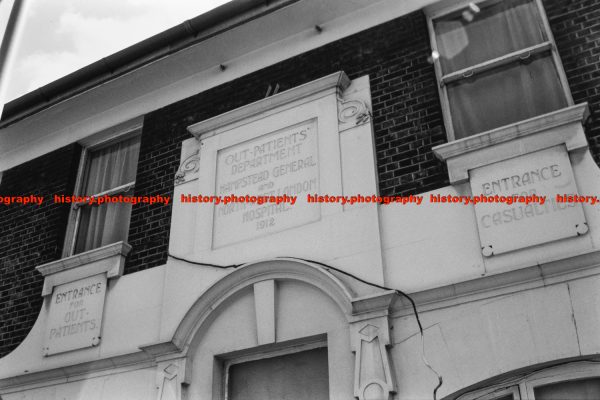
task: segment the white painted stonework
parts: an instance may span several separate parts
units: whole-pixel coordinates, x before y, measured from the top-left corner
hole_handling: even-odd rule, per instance
[[[480,239],[484,256],[490,256],[557,240],[586,234],[588,230],[581,203],[564,203],[557,200],[557,195],[579,195],[568,154],[564,146],[556,146],[550,148],[470,170],[470,185],[473,196],[484,196],[488,198],[498,196],[539,196],[544,198],[544,203],[536,202],[531,204],[517,203],[479,203],[474,205]]]
[[[558,185],[586,196],[599,194],[600,171],[589,153],[582,126],[587,106],[580,105],[442,146],[435,150],[448,164],[451,185],[425,194],[423,205],[386,205],[296,204],[294,209],[270,213],[274,225],[258,225],[250,207],[230,213],[212,203],[182,203],[181,195],[230,195],[229,186],[248,174],[269,174],[268,178],[244,184],[242,195],[285,190],[288,181],[273,175],[285,172],[301,185],[299,202],[316,186],[317,194],[368,195],[378,193],[368,75],[351,81],[342,71],[189,127],[191,137],[183,142],[180,166],[176,172],[168,259],[166,264],[123,276],[123,266],[130,246],[121,243],[37,267],[44,276],[44,302],[37,321],[22,345],[0,360],[0,395],[3,400],[142,400],[224,399],[227,364],[327,347],[330,399],[430,399],[439,379],[423,362],[424,356],[443,378],[438,399],[490,379],[571,362],[540,373],[571,377],[600,352],[600,207],[584,204],[562,219],[519,230],[511,228],[490,237],[504,249],[487,258],[482,254],[481,215],[492,211],[471,206],[428,204],[429,195],[477,195],[476,188],[513,168],[557,165],[569,178]],[[0,131],[0,169],[7,168],[74,141],[86,141],[94,133],[122,123],[139,125],[139,115],[299,53],[419,8],[430,1],[382,1],[375,3],[360,1],[329,2],[305,1],[281,11],[287,18],[301,7],[302,15],[321,15],[324,19],[323,37],[315,32],[312,18],[275,30],[280,14],[265,18],[135,71]],[[58,292],[99,275],[106,276],[99,343],[44,352],[50,330],[64,310],[52,306]],[[279,146],[278,140],[286,144],[280,160],[256,165],[257,147]],[[223,47],[232,61],[224,72],[215,68],[217,60],[197,56]],[[410,303],[391,288],[403,290],[415,299],[424,331],[423,343]],[[576,221],[587,222],[587,232],[564,233]],[[71,106],[67,119],[54,118]],[[517,240],[527,232],[533,240]]]
[[[61,260],[39,268],[46,276],[48,295],[64,285],[100,273],[108,276],[99,345],[45,355],[42,351],[53,319],[52,296],[46,295],[39,318],[24,343],[0,361],[0,395],[4,399],[135,399],[180,400],[188,398],[223,399],[226,378],[223,366],[242,360],[260,358],[327,346],[330,399],[429,398],[438,378],[423,363],[422,348],[428,360],[445,379],[437,394],[440,398],[486,379],[518,369],[569,358],[586,359],[599,352],[600,306],[600,214],[597,207],[582,205],[589,233],[485,257],[481,253],[476,210],[471,206],[437,205],[355,206],[325,204],[289,219],[282,229],[255,236],[242,232],[241,240],[227,241],[235,226],[226,222],[220,226],[223,241],[215,247],[215,207],[210,204],[185,204],[175,200],[172,217],[170,251],[173,255],[204,263],[245,265],[227,269],[196,265],[169,257],[168,264],[121,277],[125,248],[123,244]],[[369,118],[369,90],[367,77],[350,82],[339,73],[189,128],[196,135],[183,143],[180,168],[175,175],[175,194],[216,194],[217,188],[233,177],[218,174],[219,158],[284,138],[300,129],[315,128],[314,142],[295,155],[316,158],[301,179],[318,179],[320,193],[360,194],[377,193],[372,130]],[[574,182],[580,194],[593,193],[600,185],[600,172],[585,147],[569,152]],[[426,343],[423,347],[410,304],[394,292],[370,286],[319,264],[279,256],[292,256],[325,262],[368,281],[410,292],[418,305]],[[472,194],[469,182],[423,194]],[[492,175],[499,173],[492,165],[483,170]]]
[[[583,205],[582,210],[589,227],[589,233],[487,257],[481,254],[476,211],[472,206],[434,205],[359,206],[321,205],[319,218],[299,214],[286,228],[214,247],[214,206],[174,202],[170,246],[171,254],[195,261],[225,265],[244,263],[244,267],[223,269],[171,259],[165,265],[121,277],[124,245],[61,260],[39,268],[46,276],[49,295],[61,285],[101,273],[108,275],[100,344],[44,356],[42,350],[52,319],[52,296],[46,295],[38,320],[24,343],[0,361],[0,395],[4,399],[223,399],[223,365],[245,359],[253,359],[327,346],[330,399],[428,398],[438,378],[423,364],[420,337],[410,304],[393,291],[381,290],[318,264],[277,256],[292,256],[325,262],[366,280],[411,293],[418,306],[424,330],[426,358],[445,379],[437,394],[440,398],[477,382],[518,369],[568,358],[585,358],[600,352],[597,333],[600,328],[600,290],[600,214],[597,207]],[[196,135],[183,143],[180,167],[175,176],[175,194],[216,194],[220,150],[221,158],[252,146],[279,139],[299,127],[317,127],[314,144],[301,156],[318,156],[314,167],[318,175],[319,191],[347,194],[376,192],[374,161],[372,149],[368,81],[365,77],[351,83],[340,73],[198,125]],[[575,184],[582,195],[600,188],[600,174],[587,149],[581,148],[568,153]],[[472,194],[469,182],[423,194]],[[224,223],[223,232],[233,229]]]
[[[106,274],[107,278],[116,278],[122,276],[125,263],[125,258],[132,248],[129,244],[122,242],[118,242],[113,244],[108,245],[41,265],[35,268],[44,276],[44,286],[42,292],[42,296],[48,296],[52,294],[55,286],[71,282],[102,273]]]
[[[436,156],[447,163],[449,175],[449,179],[452,184],[465,183],[468,179],[470,170],[514,157],[531,153],[559,145],[564,145],[569,152],[587,149],[587,142],[582,124],[590,117],[587,103],[582,103],[511,124],[478,134],[437,146],[432,149]]]
[[[244,196],[294,196],[298,203],[264,204],[241,203],[217,204],[213,207],[213,230],[212,245],[213,249],[253,239],[258,236],[269,235],[309,223],[317,221],[321,218],[320,207],[312,205],[305,201],[306,194],[319,192],[319,169],[318,139],[319,131],[316,119],[312,119],[218,150],[217,155],[216,177],[214,195],[224,198],[231,195]]]
[[[197,153],[198,172],[187,174],[185,180],[175,187],[170,245],[170,254],[200,262],[226,265],[273,257],[293,256],[331,262],[374,282],[383,283],[383,277],[378,209],[373,203],[345,207],[340,203],[307,203],[307,195],[324,194],[333,196],[370,195],[377,193],[374,141],[370,116],[370,93],[368,77],[363,77],[351,82],[342,71],[189,127],[190,132],[198,139],[185,141],[182,150],[182,160]],[[180,196],[226,196],[231,195],[297,195],[296,204],[264,205],[197,203],[183,203]]]
[[[425,397],[436,384],[435,376],[422,364],[418,334],[410,306],[396,295],[369,287],[342,275],[330,274],[318,266],[291,260],[273,260],[218,273],[220,278],[209,268],[173,261],[164,266],[124,276],[110,284],[104,313],[103,342],[97,347],[43,357],[40,351],[46,318],[44,312],[24,343],[1,361],[0,392],[4,399],[81,399],[94,398],[101,399],[194,398],[212,398],[220,389],[214,386],[211,376],[220,371],[213,360],[233,359],[248,354],[268,354],[311,343],[311,338],[326,337],[329,355],[331,399],[350,398],[376,379],[384,390],[395,390],[400,398]],[[471,281],[470,285],[443,286],[437,289],[413,294],[418,302],[425,331],[427,358],[445,378],[440,397],[488,377],[532,364],[598,352],[597,330],[600,323],[596,310],[600,307],[600,297],[587,295],[600,285],[598,278],[600,256],[596,253],[590,257],[573,260],[573,264],[555,263],[535,269],[518,276],[513,273]],[[258,304],[268,313],[259,316],[254,312]],[[273,314],[264,304],[273,300]],[[271,345],[260,338],[275,337]],[[516,343],[521,343],[518,353],[511,350]],[[369,356],[376,349],[383,358]],[[263,284],[276,289],[259,289]],[[355,358],[359,349],[364,356]],[[372,364],[378,358],[383,365]]]
[[[92,346],[99,345],[101,338],[101,326],[106,290],[107,279],[105,274],[100,274],[55,287],[50,303],[43,350],[45,356]]]

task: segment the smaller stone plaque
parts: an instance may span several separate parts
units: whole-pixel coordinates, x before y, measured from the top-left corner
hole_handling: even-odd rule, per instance
[[[46,328],[43,352],[45,356],[98,345],[100,341],[101,324],[106,291],[106,285],[107,281],[106,274],[100,274],[94,276],[57,286],[53,290]]]
[[[551,148],[535,152],[474,169],[469,172],[471,189],[474,196],[483,196],[490,198],[497,196],[507,197],[514,196],[534,196],[544,197],[544,201],[526,204],[521,202],[480,202],[474,206],[483,255],[490,256],[587,233],[587,225],[581,204],[557,201],[557,195],[572,195],[578,193],[569,157],[564,146],[557,146]]]

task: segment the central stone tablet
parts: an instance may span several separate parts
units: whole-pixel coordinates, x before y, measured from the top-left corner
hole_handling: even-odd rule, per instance
[[[194,137],[183,142],[180,166],[174,180],[174,199],[202,198],[198,203],[174,200],[169,245],[169,252],[175,256],[203,263],[219,265],[241,264],[277,257],[297,257],[342,264],[346,270],[379,283],[383,283],[379,214],[376,203],[345,205],[340,202],[316,202],[314,195],[325,195],[329,197],[378,194],[376,171],[369,77],[364,76],[351,80],[340,71],[286,90],[189,126],[188,130]]]
[[[213,248],[219,247],[306,224],[320,219],[320,206],[305,202],[307,193],[317,193],[319,189],[318,127],[316,118],[281,129],[229,147],[218,150],[217,159],[215,194],[224,201],[215,205],[213,219]]]

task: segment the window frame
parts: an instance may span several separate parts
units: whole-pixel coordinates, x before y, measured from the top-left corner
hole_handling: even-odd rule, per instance
[[[567,102],[567,107],[574,105],[574,103],[562,62],[558,53],[553,34],[544,8],[541,0],[531,0],[536,4],[538,13],[547,38],[545,42],[516,51],[445,75],[443,73],[439,59],[433,59],[438,91],[441,104],[443,118],[448,140],[450,142],[475,136],[481,132],[456,140],[448,95],[447,84],[472,77],[503,65],[507,65],[521,58],[525,60],[543,52],[550,51],[552,60]],[[436,4],[425,9],[426,14],[432,52],[439,52],[434,27],[434,20],[438,19],[466,8],[471,3],[483,6],[504,1],[502,0],[463,0],[457,3],[442,2],[441,4]]]
[[[556,383],[563,383],[590,378],[600,378],[600,361],[588,360],[583,361],[575,361],[549,367],[529,373],[522,373],[517,376],[503,380],[503,382],[489,385],[485,387],[471,390],[458,396],[452,396],[447,398],[457,400],[494,400],[512,393],[515,400],[535,400],[534,389],[540,386]]]
[[[577,365],[569,371],[565,371],[561,369],[556,370],[552,369],[545,370],[531,377],[525,381],[520,383],[520,388],[522,392],[526,394],[526,399],[535,400],[534,389],[540,386],[556,383],[562,383],[590,378],[600,378],[600,362],[588,362]]]
[[[510,383],[506,383],[495,385],[489,386],[485,388],[474,391],[468,392],[462,395],[455,398],[455,400],[495,400],[507,395],[512,394],[513,396],[513,400],[522,400],[520,389],[519,385],[512,381]]]
[[[104,132],[94,136],[90,139],[80,142],[82,148],[73,192],[75,196],[82,196],[83,187],[85,179],[85,173],[90,153],[123,141],[131,139],[137,136],[141,136],[142,123],[136,123],[132,127],[122,130]],[[63,258],[75,255],[75,249],[77,237],[81,216],[81,210],[86,207],[85,203],[77,202],[79,203],[71,203],[71,207],[65,237],[62,254]],[[93,196],[113,195],[126,192],[134,188],[136,180],[96,194]],[[96,250],[90,249],[85,252]]]
[[[314,337],[304,338],[297,341],[292,341],[288,344],[283,343],[284,347],[273,348],[261,349],[263,348],[246,351],[238,355],[224,355],[216,357],[221,361],[221,377],[220,388],[222,395],[216,398],[224,400],[230,400],[229,391],[230,368],[234,365],[249,362],[284,356],[311,350],[323,348],[327,349],[328,353],[327,361],[329,370],[330,363],[329,348],[326,335],[318,335]]]

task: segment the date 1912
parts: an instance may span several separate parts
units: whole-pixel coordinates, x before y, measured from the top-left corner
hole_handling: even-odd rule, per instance
[[[256,222],[256,229],[258,230],[262,230],[275,225],[275,218],[273,217],[269,217],[271,218],[264,219]]]

